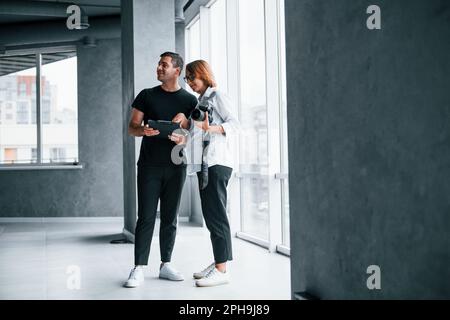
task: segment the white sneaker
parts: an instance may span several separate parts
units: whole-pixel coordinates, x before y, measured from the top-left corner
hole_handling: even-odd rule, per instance
[[[165,263],[161,266],[159,274],[159,278],[174,281],[183,281],[184,279],[183,275],[174,268],[168,263]]]
[[[201,287],[209,287],[227,284],[230,282],[230,276],[228,272],[223,273],[218,270],[218,269],[214,267],[205,277],[196,281],[196,286]]]
[[[143,269],[142,267],[134,267],[131,271],[128,279],[124,285],[124,287],[131,288],[135,288],[139,286],[144,280],[144,276]]]
[[[211,264],[203,270],[199,272],[194,273],[193,275],[194,279],[201,279],[205,277],[214,267],[215,269],[215,262],[214,262]]]

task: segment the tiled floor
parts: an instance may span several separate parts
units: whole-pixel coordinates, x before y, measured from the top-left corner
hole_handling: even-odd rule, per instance
[[[209,264],[212,259],[212,253],[208,233],[206,229],[180,224],[172,262],[185,276],[186,280],[182,282],[171,282],[158,279],[159,255],[159,246],[156,225],[145,283],[141,288],[127,289],[122,286],[127,277],[133,262],[133,244],[109,244],[110,240],[120,238],[122,223],[91,222],[87,223],[73,222],[48,222],[46,223],[0,223],[0,299],[156,299],[160,300],[209,299],[237,300],[244,299],[290,299],[290,277],[289,258],[278,254],[270,254],[264,249],[239,239],[233,239],[234,260],[229,266],[232,278],[232,284],[211,288],[196,288],[191,277],[192,273]],[[80,289],[74,290],[68,289],[72,274],[66,274],[70,266],[78,266],[80,271]]]

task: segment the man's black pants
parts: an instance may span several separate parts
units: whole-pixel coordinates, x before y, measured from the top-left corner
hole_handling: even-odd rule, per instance
[[[172,167],[152,167],[138,166],[138,175],[137,179],[138,187],[138,218],[135,233],[135,265],[147,265],[149,256],[151,243],[156,219],[158,200],[160,200],[160,231],[159,235],[161,260],[163,262],[170,262],[175,241],[177,225],[177,215],[179,207],[182,190],[186,177],[186,166]]]
[[[202,210],[206,225],[209,231],[212,244],[215,262],[218,264],[232,260],[232,253],[231,232],[226,210],[227,198],[227,186],[233,170],[227,166],[216,165],[208,168],[208,183],[205,189],[200,190],[200,195],[202,207]],[[197,175],[200,180],[200,171]]]

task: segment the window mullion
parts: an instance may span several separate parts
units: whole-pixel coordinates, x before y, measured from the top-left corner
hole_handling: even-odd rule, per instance
[[[42,93],[41,86],[41,72],[42,56],[39,52],[36,55],[36,114],[37,136],[37,163],[40,164],[43,162],[42,136],[42,124],[41,103],[41,97]]]
[[[284,0],[277,0],[278,37],[278,49],[279,57],[278,61],[279,67],[279,90],[280,94],[279,99],[280,121],[280,142],[281,148],[280,152],[281,170],[282,198],[281,202],[282,224],[282,243],[281,247],[289,248],[289,239],[290,235],[289,228],[289,210],[286,206],[285,200],[287,202],[289,193],[288,178],[288,167],[287,162],[288,148],[287,133],[283,130],[287,130],[287,121],[286,106],[283,104],[287,103],[286,94],[286,77],[285,54],[285,39]]]
[[[281,171],[281,166],[280,155],[281,151],[280,140],[280,112],[279,103],[280,99],[279,80],[280,82],[278,64],[273,62],[277,62],[279,58],[278,47],[278,34],[277,3],[270,0],[264,0],[265,31],[266,83],[267,124],[268,128],[267,140],[269,159],[269,200],[269,243],[271,252],[276,252],[277,245],[282,242],[281,209],[282,205],[281,180],[275,179],[275,175]]]
[[[242,118],[240,113],[241,109],[240,83],[239,42],[239,30],[238,0],[226,0],[226,12],[227,56],[227,82],[228,94],[230,97],[236,104],[232,111],[240,121]],[[240,181],[236,181],[230,189],[230,196],[231,216],[230,218],[231,228],[234,233],[239,232],[243,230],[242,225],[243,222],[241,210],[241,190]],[[240,163],[241,145],[239,137],[235,137],[234,141],[237,145],[238,154],[235,157],[235,162]],[[235,169],[236,173],[240,171],[239,165]]]

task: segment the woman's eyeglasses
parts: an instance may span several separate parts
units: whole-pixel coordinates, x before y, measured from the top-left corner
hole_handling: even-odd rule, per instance
[[[195,80],[196,79],[195,75],[188,75],[190,76],[186,76],[185,75],[184,80],[186,83],[188,82],[191,82]]]

